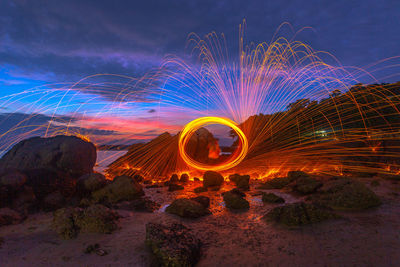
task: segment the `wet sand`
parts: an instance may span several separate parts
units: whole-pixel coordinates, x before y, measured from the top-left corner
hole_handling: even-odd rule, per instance
[[[400,258],[400,185],[389,181],[381,181],[381,186],[371,188],[382,198],[383,205],[375,209],[361,212],[339,212],[344,218],[294,229],[289,229],[262,221],[261,217],[277,204],[263,204],[260,196],[250,196],[256,191],[253,186],[247,197],[250,202],[250,210],[246,212],[234,213],[224,208],[220,192],[210,191],[199,195],[211,196],[211,205],[212,215],[196,219],[184,219],[162,212],[174,198],[181,196],[196,196],[190,190],[199,185],[194,183],[186,187],[186,191],[167,192],[167,187],[145,189],[147,195],[164,206],[154,213],[119,211],[123,217],[119,222],[120,229],[111,234],[81,234],[74,240],[61,240],[51,228],[52,213],[44,213],[33,215],[21,224],[1,227],[0,234],[4,241],[0,249],[0,266],[150,266],[155,264],[154,258],[144,244],[145,234],[145,223],[150,222],[181,222],[190,228],[204,243],[201,258],[197,266],[399,266]],[[85,254],[84,250],[87,246],[96,243],[109,254],[107,255]],[[298,202],[302,198],[277,190],[262,190],[268,192],[274,192],[285,198],[287,203]],[[362,179],[369,184],[370,179]],[[220,191],[228,190],[229,186]]]

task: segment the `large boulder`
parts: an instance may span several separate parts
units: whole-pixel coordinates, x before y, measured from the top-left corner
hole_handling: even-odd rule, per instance
[[[208,187],[216,186],[220,186],[223,184],[224,180],[223,176],[217,172],[213,171],[206,171],[203,176],[203,186],[207,188]]]
[[[282,206],[276,207],[267,213],[263,218],[264,220],[268,221],[272,221],[286,226],[293,227],[315,223],[321,222],[330,219],[338,218],[341,217],[337,215],[328,210],[324,209],[319,206],[312,204],[301,202],[289,204]]]
[[[341,210],[362,210],[375,207],[381,205],[381,201],[377,195],[371,190],[361,182],[346,178],[335,178],[327,182],[320,188],[319,193],[309,198],[319,204],[327,206],[334,209]]]
[[[201,248],[201,241],[190,232],[190,230],[181,224],[164,225],[153,223],[148,223],[146,226],[146,244],[151,250],[156,257],[159,263],[159,266],[194,266],[197,262],[200,256]]]
[[[249,209],[249,202],[244,198],[245,194],[239,190],[238,189],[234,189],[230,191],[228,191],[223,193],[223,199],[227,208],[235,210],[245,210]]]
[[[139,197],[144,195],[144,193],[141,185],[136,182],[135,180],[128,176],[117,176],[112,182],[106,186],[92,193],[92,197],[96,202],[100,202],[105,201],[111,203],[117,203],[121,201],[125,201],[132,200]]]
[[[14,168],[21,171],[41,168],[57,170],[70,175],[76,178],[93,171],[93,167],[96,161],[96,148],[93,143],[85,141],[75,136],[66,136],[61,135],[49,138],[33,137],[22,141],[17,144],[4,155],[0,160],[0,169]]]
[[[210,214],[210,211],[205,207],[203,203],[200,202],[193,199],[182,198],[174,200],[165,210],[168,213],[174,214],[185,218],[196,218],[204,216]]]

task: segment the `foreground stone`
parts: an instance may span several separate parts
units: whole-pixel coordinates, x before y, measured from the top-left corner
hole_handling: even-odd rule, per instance
[[[286,201],[283,198],[276,195],[272,193],[268,193],[262,192],[262,201],[268,203],[283,203]]]
[[[316,223],[324,221],[330,219],[340,218],[341,217],[314,204],[299,202],[300,203],[288,204],[280,207],[276,207],[266,214],[263,218],[264,220],[269,221],[276,222],[276,223],[291,227],[304,225]]]
[[[182,198],[174,200],[165,210],[168,213],[174,214],[184,218],[198,218],[207,215],[211,213],[205,206],[198,201],[191,199],[183,198]]]
[[[249,186],[250,176],[248,175],[244,175],[234,174],[229,176],[230,181],[232,181],[239,189],[244,190],[249,190],[250,187]]]
[[[106,207],[102,205],[97,204],[87,207],[86,209],[76,208],[63,208],[58,210],[54,212],[54,215],[52,225],[53,228],[62,239],[71,239],[76,237],[79,232],[104,233],[110,233],[115,230],[117,226],[116,222],[119,216],[113,211]]]
[[[22,141],[17,144],[4,155],[0,160],[0,169],[14,168],[22,171],[42,168],[56,170],[70,175],[76,178],[93,171],[93,167],[96,161],[96,147],[91,143],[74,136],[64,136],[61,135],[49,138],[33,137]]]
[[[375,207],[381,205],[381,201],[375,193],[362,183],[351,179],[345,178],[337,178],[329,181],[324,184],[319,193],[309,198],[316,203],[335,209],[340,210],[362,210]]]
[[[181,224],[173,224],[169,226],[155,223],[148,223],[146,226],[146,238],[145,242],[157,259],[160,266],[194,266],[200,257],[201,245],[201,241],[192,234],[188,228]]]
[[[93,199],[97,202],[103,202],[103,201],[111,203],[117,203],[121,201],[130,200],[137,198],[144,195],[143,189],[140,184],[138,184],[135,180],[128,176],[117,176],[111,183],[104,187],[92,193]]]
[[[223,193],[223,199],[227,208],[235,210],[245,210],[249,209],[249,203],[245,198],[244,200],[245,195],[244,193],[237,189],[232,189],[234,190],[228,191]]]
[[[220,186],[223,184],[224,180],[223,176],[217,172],[211,171],[206,171],[203,176],[203,186],[207,188],[207,187]]]

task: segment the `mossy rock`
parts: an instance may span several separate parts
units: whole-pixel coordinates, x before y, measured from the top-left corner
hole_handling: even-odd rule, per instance
[[[203,186],[198,187],[194,188],[194,192],[197,193],[207,192],[207,188]]]
[[[201,242],[197,237],[190,233],[190,230],[181,224],[164,225],[153,223],[148,223],[146,226],[146,238],[145,242],[157,259],[159,266],[174,267],[187,267],[195,265],[200,257],[201,247]]]
[[[77,192],[82,195],[86,195],[91,193],[92,192],[100,189],[107,185],[107,181],[104,175],[103,175],[99,173],[90,173],[92,174],[88,174],[84,175],[77,180],[76,189],[77,187]]]
[[[59,237],[63,239],[71,239],[75,238],[78,234],[79,232],[79,228],[76,224],[75,221],[77,217],[81,216],[82,211],[81,209],[73,208],[63,208],[55,211],[53,215],[52,228],[55,230]]]
[[[301,202],[298,203],[289,204],[282,206],[276,207],[266,214],[263,218],[264,220],[269,221],[275,222],[279,224],[291,227],[295,227],[310,224],[321,222],[330,219],[341,218],[337,215],[328,210],[324,209],[319,206],[312,204]]]
[[[286,201],[283,198],[276,195],[272,193],[268,193],[262,192],[262,201],[268,203],[283,203]]]
[[[246,195],[238,190],[232,189],[234,190],[228,191],[223,193],[223,199],[227,208],[235,210],[248,210],[249,208],[249,202],[243,197]]]
[[[322,183],[316,179],[304,176],[300,177],[295,180],[295,185],[293,186],[293,190],[299,193],[304,195],[313,193],[319,188],[322,186]]]
[[[110,203],[117,203],[121,201],[134,199],[144,195],[143,190],[140,184],[139,184],[134,180],[128,176],[118,176],[111,183],[104,187],[92,193],[92,196],[95,201],[98,202],[106,201]]]
[[[381,205],[381,201],[375,193],[362,183],[354,180],[343,178],[333,180],[329,181],[320,189],[320,193],[312,196],[310,199],[322,205],[324,205],[337,210],[362,210],[375,207]]]
[[[258,187],[258,189],[281,189],[288,185],[291,182],[289,178],[285,177],[276,177],[278,178],[274,178],[267,181]]]
[[[203,186],[207,188],[208,187],[216,186],[220,186],[223,184],[224,180],[223,176],[217,172],[213,171],[206,171],[203,176]]]
[[[174,200],[165,210],[168,213],[174,214],[185,218],[196,218],[204,216],[210,214],[210,211],[200,203],[199,202],[192,199],[182,198]]]
[[[76,217],[75,224],[84,232],[99,233],[103,233],[107,234],[112,232],[117,229],[116,219],[117,221],[118,216],[115,212],[104,206],[99,204],[97,204],[89,207],[84,210],[80,215]]]
[[[250,187],[249,186],[250,176],[248,175],[244,175],[234,174],[229,176],[230,181],[232,181],[239,189],[244,190],[249,190]]]

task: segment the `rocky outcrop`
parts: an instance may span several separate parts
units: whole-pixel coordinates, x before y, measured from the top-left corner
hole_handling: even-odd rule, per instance
[[[93,192],[102,188],[108,184],[108,182],[105,177],[105,176],[99,173],[92,173],[81,176],[77,181],[76,186],[77,193],[81,196],[87,196],[91,194]]]
[[[305,176],[303,176],[298,178],[297,178],[294,183],[292,189],[296,192],[304,195],[313,193],[317,191],[317,189],[321,187],[322,185],[323,184],[319,181],[313,178]]]
[[[5,169],[12,168],[21,171],[26,171],[34,169],[48,169],[58,171],[69,175],[72,177],[77,178],[85,174],[92,172],[96,161],[96,147],[91,143],[74,136],[64,136],[60,135],[55,137],[47,138],[35,137],[24,140],[18,143],[3,156],[0,160],[0,169]]]
[[[210,214],[210,211],[200,202],[193,199],[182,198],[174,200],[165,210],[168,213],[174,214],[184,218],[197,218]]]
[[[223,199],[227,208],[235,210],[245,210],[249,209],[249,202],[244,198],[245,194],[239,190],[238,189],[234,189],[230,191],[228,191],[223,193]]]
[[[200,258],[201,246],[201,241],[196,236],[192,234],[188,228],[181,224],[166,225],[153,223],[148,223],[146,226],[146,238],[145,242],[157,259],[159,266],[194,266]]]
[[[276,207],[266,214],[263,219],[267,221],[271,221],[276,223],[291,227],[295,227],[310,224],[321,222],[330,219],[338,218],[341,217],[337,215],[328,210],[322,208],[314,204],[299,202],[300,203],[289,204],[282,206]]]
[[[203,186],[207,188],[208,187],[216,186],[220,186],[223,184],[224,180],[223,176],[217,172],[213,171],[206,171],[203,176]]]

